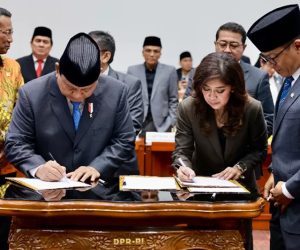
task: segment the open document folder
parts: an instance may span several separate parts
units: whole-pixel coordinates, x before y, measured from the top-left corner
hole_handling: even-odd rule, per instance
[[[10,177],[6,177],[7,180],[14,184],[14,183],[20,185],[24,186],[33,190],[39,191],[42,190],[57,189],[78,188],[86,187],[90,187],[92,185],[81,182],[68,179],[60,181],[51,182],[33,178],[28,178]]]
[[[238,182],[234,181],[221,180],[216,178],[210,177],[202,177],[198,176],[194,178],[194,182],[184,182],[180,181],[177,177],[168,177],[146,176],[120,176],[120,191],[139,190],[163,190],[174,191],[182,189],[190,192],[201,193],[236,193],[249,194],[250,192],[240,184]]]
[[[249,194],[250,192],[238,182],[233,180],[224,180],[212,177],[209,177],[197,176],[193,178],[193,181],[189,182],[184,182],[175,176],[175,179],[178,184],[182,189],[186,189],[190,192],[203,193],[242,193]]]

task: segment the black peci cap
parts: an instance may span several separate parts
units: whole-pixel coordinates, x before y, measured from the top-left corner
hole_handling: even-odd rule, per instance
[[[63,75],[73,84],[80,87],[84,87],[90,85],[95,82],[98,78],[100,74],[100,52],[98,46],[95,42],[91,37],[84,33],[79,33],[70,39],[64,52],[60,59],[59,66],[60,64],[60,74]]]
[[[282,7],[275,9],[268,13],[263,16],[254,23],[250,28],[247,33],[248,38],[252,41],[255,46],[262,52],[267,52],[279,47],[291,41],[295,38],[300,35],[300,13],[298,4],[291,5],[283,6]]]
[[[48,27],[38,26],[40,27],[36,27],[33,34],[32,39],[33,40],[35,36],[42,36],[49,37],[51,40],[52,42],[52,33],[51,29],[47,28]]]
[[[145,38],[143,45],[143,47],[146,46],[155,46],[162,47],[160,38],[155,36],[149,36]]]

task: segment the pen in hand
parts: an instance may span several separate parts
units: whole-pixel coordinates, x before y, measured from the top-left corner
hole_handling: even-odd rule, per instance
[[[178,160],[182,167],[188,168],[187,167],[181,157],[179,157]],[[192,183],[193,181],[194,183],[194,176],[191,174],[190,173],[188,177]]]
[[[64,175],[60,180],[61,181],[70,182],[70,181],[66,176],[66,172]],[[49,157],[50,155],[51,160],[55,161],[56,163],[56,161],[52,154],[50,153],[52,152],[48,152]]]

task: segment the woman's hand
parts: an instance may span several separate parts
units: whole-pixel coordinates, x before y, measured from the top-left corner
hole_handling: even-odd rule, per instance
[[[180,166],[178,170],[177,168],[177,177],[182,181],[188,182],[192,182],[194,177],[195,177],[195,173],[191,168],[183,166]]]
[[[211,176],[219,179],[228,180],[236,180],[242,177],[242,172],[235,166],[232,167],[228,167],[222,171],[216,174],[215,174]]]

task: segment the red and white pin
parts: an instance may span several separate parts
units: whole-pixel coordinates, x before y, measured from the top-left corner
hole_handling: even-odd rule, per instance
[[[93,103],[88,103],[88,110],[90,118],[94,117],[93,116]]]

